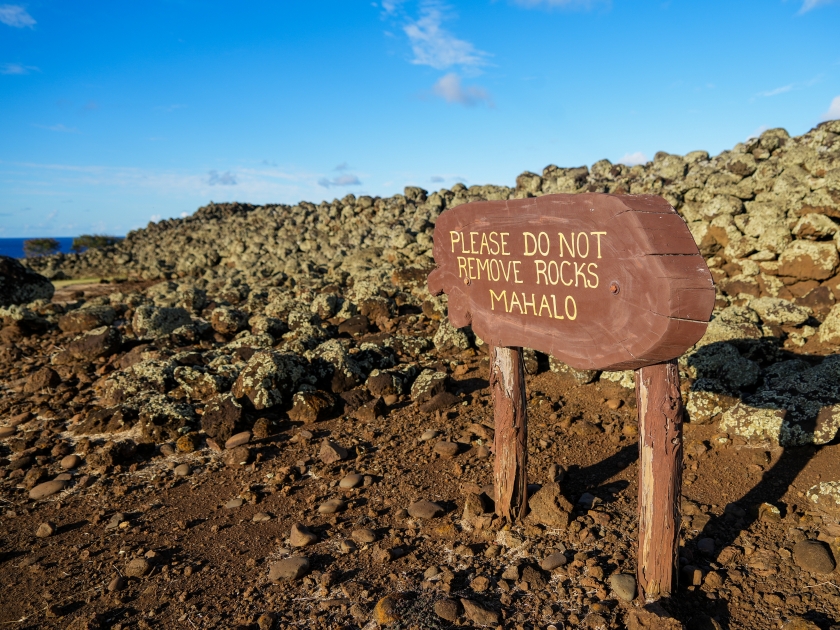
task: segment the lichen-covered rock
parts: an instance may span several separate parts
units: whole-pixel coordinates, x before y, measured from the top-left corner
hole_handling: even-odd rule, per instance
[[[107,357],[119,351],[122,341],[122,337],[118,330],[110,326],[103,326],[87,332],[67,344],[66,350],[74,359],[92,361],[100,357]]]
[[[765,324],[798,326],[806,322],[811,315],[811,309],[797,305],[787,300],[775,297],[762,297],[750,301],[750,308],[757,313]]]
[[[207,435],[224,443],[235,434],[245,429],[245,413],[243,408],[231,394],[216,397],[208,402],[201,417],[201,427]]]
[[[180,366],[174,369],[173,376],[188,397],[194,400],[208,400],[222,391],[224,386],[224,379],[217,376],[209,372],[207,368],[200,367]]]
[[[221,306],[214,309],[209,320],[213,330],[223,335],[232,336],[244,328],[248,321],[248,314],[238,309],[225,306]]]
[[[182,326],[188,325],[191,321],[190,313],[179,307],[157,307],[151,304],[143,304],[136,309],[132,322],[132,328],[139,339],[155,339],[166,336]]]
[[[835,304],[830,311],[819,328],[819,339],[821,343],[835,345],[840,345],[840,304]]]
[[[741,356],[737,348],[730,343],[721,342],[704,346],[688,357],[688,365],[693,370],[697,380],[694,388],[713,391],[734,393],[754,385],[758,382],[761,372],[759,365],[752,361]]]
[[[344,344],[339,339],[332,339],[321,344],[307,355],[313,365],[313,370],[321,370],[324,379],[329,382],[333,393],[341,393],[352,389],[364,381],[366,377],[364,369],[355,358],[351,357]]]
[[[803,240],[798,240],[792,242],[782,253],[779,258],[779,266],[778,270],[780,275],[804,279],[824,280],[830,278],[840,263],[837,247],[832,243],[815,242]]]
[[[46,278],[38,273],[24,266],[14,258],[0,255],[0,307],[30,303],[40,299],[51,300],[54,294],[53,284]]]
[[[292,354],[285,354],[272,350],[261,350],[252,356],[234,384],[231,391],[239,400],[247,398],[255,409],[260,410],[290,401],[297,387],[307,376],[306,364],[299,356]]]
[[[553,482],[545,485],[530,497],[528,502],[529,510],[528,518],[545,526],[564,529],[568,526],[573,506],[563,495],[559,484]]]
[[[456,328],[447,319],[442,320],[433,339],[434,344],[438,351],[442,353],[457,353],[467,349],[471,346],[469,337],[464,330]]]
[[[760,339],[764,334],[758,314],[751,309],[743,306],[730,306],[723,309],[714,315],[708,326],[706,333],[695,346],[700,347],[718,342],[742,339]]]
[[[600,372],[596,370],[577,370],[560,361],[552,356],[549,356],[549,367],[552,372],[565,375],[570,377],[580,384],[586,384],[595,381],[598,377]]]
[[[808,240],[821,240],[833,237],[838,231],[838,226],[828,217],[822,214],[808,213],[797,222],[792,231],[798,238]]]
[[[58,318],[58,326],[64,332],[85,332],[93,329],[112,324],[115,318],[115,312],[112,307],[105,305],[94,305],[83,307],[69,312]]]
[[[422,403],[445,391],[449,380],[448,375],[444,372],[439,372],[429,369],[422,371],[415,381],[411,388],[411,399],[419,403]]]
[[[174,440],[192,427],[195,421],[195,414],[193,408],[185,403],[175,402],[162,395],[154,394],[145,401],[139,416],[139,423],[144,437],[156,443],[168,440]]]
[[[623,371],[605,371],[600,373],[600,380],[613,382],[627,389],[635,389],[635,372],[632,370],[625,370]]]
[[[688,394],[686,405],[687,421],[696,424],[706,424],[712,421],[718,416],[726,411],[738,402],[737,398],[724,394],[715,392],[698,390],[691,390]]]
[[[299,422],[309,423],[327,419],[335,407],[335,400],[329,393],[322,391],[308,391],[295,393],[292,400],[293,405],[288,415],[291,420]]]
[[[806,492],[806,496],[811,505],[818,510],[826,513],[836,518],[840,516],[840,481],[830,481],[819,483],[813,486]]]

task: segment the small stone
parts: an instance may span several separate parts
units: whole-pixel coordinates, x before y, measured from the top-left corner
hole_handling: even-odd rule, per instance
[[[257,621],[257,625],[260,630],[269,630],[274,627],[274,625],[277,620],[277,616],[273,613],[263,613],[258,617]]]
[[[458,454],[459,446],[457,443],[443,440],[436,443],[433,449],[435,453],[444,458],[453,458]]]
[[[398,604],[401,599],[400,594],[389,594],[378,601],[373,612],[373,620],[382,627],[400,621],[401,617],[397,610]]]
[[[105,527],[106,530],[115,529],[119,527],[122,522],[126,521],[126,517],[123,513],[117,512],[111,517]]]
[[[453,623],[457,621],[460,611],[460,607],[457,601],[448,598],[437,601],[434,606],[435,613],[442,619]]]
[[[436,566],[433,566],[426,569],[424,573],[424,580],[431,580],[435,578],[441,574],[441,570]]]
[[[108,592],[114,592],[124,590],[126,586],[127,582],[125,577],[118,575],[112,578],[107,587]]]
[[[265,512],[257,512],[252,518],[252,522],[259,523],[268,521],[272,519],[271,515]]]
[[[234,468],[247,464],[251,461],[252,453],[250,449],[245,445],[241,445],[232,449],[226,450],[224,456],[225,465]]]
[[[40,524],[35,533],[36,537],[41,538],[46,538],[52,536],[56,530],[56,526],[50,522],[45,522]]]
[[[616,573],[610,576],[609,581],[610,586],[617,597],[622,600],[628,602],[632,601],[635,597],[636,591],[636,581],[633,575]]]
[[[237,447],[242,446],[250,442],[251,436],[251,431],[246,431],[235,434],[226,440],[224,445],[225,449],[232,449]]]
[[[145,558],[133,558],[128,564],[124,572],[127,577],[143,577],[151,570],[151,563]]]
[[[72,470],[78,467],[82,460],[77,454],[71,454],[64,457],[60,462],[60,467],[66,470]]]
[[[429,430],[424,431],[420,437],[420,441],[424,442],[429,441],[433,439],[439,435],[438,431],[431,429],[427,429]]]
[[[225,509],[233,509],[241,507],[245,501],[241,498],[237,497],[228,501],[225,505]]]
[[[468,619],[477,625],[482,626],[495,626],[499,624],[499,614],[472,600],[461,598],[460,601],[464,608],[465,614]]]
[[[299,579],[308,573],[310,566],[308,558],[301,556],[294,556],[271,564],[269,572],[269,578],[271,581],[288,580],[295,580]]]
[[[368,544],[373,543],[376,539],[376,534],[373,529],[365,528],[359,528],[361,529],[356,529],[351,532],[351,538],[358,543],[364,544]]]
[[[321,504],[318,508],[318,512],[321,514],[326,514],[328,515],[337,513],[344,510],[346,508],[346,504],[342,500],[338,499],[331,499]]]
[[[177,477],[185,477],[190,475],[191,471],[190,466],[184,463],[177,466],[174,470],[174,475]]]
[[[623,405],[623,401],[619,399],[609,399],[604,403],[609,409],[614,410],[618,409]]]
[[[390,394],[383,396],[382,400],[383,400],[384,404],[390,407],[398,402],[399,398],[396,394]]]
[[[479,445],[475,451],[475,457],[478,459],[484,459],[488,458],[491,454],[490,450],[487,446],[483,445]]]
[[[2,426],[0,429],[0,440],[11,436],[16,433],[16,428],[8,426]]]
[[[485,576],[480,576],[473,579],[470,583],[470,587],[474,592],[479,593],[486,591],[490,586],[490,580]]]
[[[408,513],[412,518],[429,519],[436,518],[444,513],[444,508],[438,504],[425,500],[419,500],[409,506]]]
[[[556,568],[564,565],[567,563],[567,559],[564,553],[560,552],[556,552],[547,556],[540,561],[540,568],[546,571],[551,571]]]
[[[324,440],[321,445],[319,453],[319,458],[324,464],[329,464],[346,459],[349,456],[347,450],[334,442],[328,440]]]
[[[804,540],[793,546],[793,554],[795,563],[802,569],[811,573],[826,574],[831,573],[835,567],[835,561],[828,546],[820,541],[810,540]]]
[[[294,547],[304,547],[315,543],[318,539],[318,535],[311,531],[303,524],[296,523],[291,526],[290,541],[290,545]]]
[[[356,487],[363,483],[364,479],[364,476],[356,473],[346,474],[339,482],[339,487],[343,489],[351,489]]]
[[[30,499],[37,500],[43,499],[53,495],[63,490],[67,486],[67,481],[61,480],[52,480],[37,485],[30,490],[29,495]]]
[[[351,553],[357,551],[358,547],[354,541],[350,539],[343,539],[340,546],[342,553]]]
[[[519,566],[515,565],[509,565],[502,574],[502,579],[512,581],[519,581]]]

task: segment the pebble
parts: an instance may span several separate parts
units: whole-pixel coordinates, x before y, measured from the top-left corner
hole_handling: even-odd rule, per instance
[[[321,514],[326,514],[328,515],[337,513],[343,511],[346,507],[345,502],[339,499],[331,499],[319,505],[317,512]]]
[[[442,599],[436,602],[434,606],[435,612],[440,618],[453,623],[457,621],[459,614],[460,606],[455,600],[446,598],[448,599]]]
[[[609,582],[610,586],[617,597],[622,600],[628,602],[632,601],[635,597],[636,591],[636,580],[633,575],[616,573],[609,577]]]
[[[63,490],[67,486],[67,481],[63,480],[52,480],[37,485],[30,490],[29,495],[30,499],[37,500],[43,499],[53,495]]]
[[[165,443],[159,447],[160,453],[165,457],[169,457],[175,454],[175,449],[173,445],[169,443]]]
[[[107,590],[110,592],[114,592],[123,590],[126,586],[127,581],[124,576],[117,575],[108,583]]]
[[[72,470],[78,467],[82,460],[77,454],[71,454],[64,457],[60,462],[60,467],[66,470]]]
[[[715,544],[714,539],[706,537],[708,538],[703,538],[698,541],[697,546],[698,551],[706,556],[710,556],[714,554],[715,548]]]
[[[224,445],[225,449],[231,449],[247,444],[249,441],[250,443],[251,435],[250,431],[245,431],[236,434],[232,436],[227,440]]]
[[[348,453],[346,449],[336,443],[329,440],[324,440],[321,445],[319,453],[319,458],[324,464],[329,464],[346,459],[348,457]]]
[[[397,395],[391,394],[383,396],[383,401],[388,407],[392,406],[397,403],[399,399]]]
[[[343,489],[351,489],[356,487],[363,483],[364,479],[364,476],[356,473],[346,474],[339,482],[339,487]]]
[[[186,462],[175,467],[174,472],[175,477],[185,477],[190,475],[191,471],[190,466]]]
[[[623,401],[619,399],[609,399],[605,401],[605,405],[611,410],[615,410],[619,409],[622,405]]]
[[[225,504],[225,508],[229,509],[233,509],[241,507],[245,503],[244,499],[238,497],[230,500]]]
[[[372,529],[366,528],[359,528],[361,529],[356,529],[351,532],[351,537],[355,542],[363,544],[368,544],[373,543],[376,539],[376,533]]]
[[[342,553],[350,553],[356,551],[358,548],[356,544],[353,540],[349,539],[343,539],[340,546]]]
[[[268,521],[272,519],[271,515],[265,512],[257,512],[252,518],[252,522],[259,523]]]
[[[831,573],[835,568],[835,562],[831,552],[828,546],[820,541],[810,540],[804,540],[794,545],[793,550],[794,561],[800,568],[811,573],[826,574]]]
[[[143,577],[151,570],[151,564],[146,558],[134,558],[127,564],[125,571],[125,575],[129,577]]]
[[[269,571],[269,578],[272,581],[285,580],[295,580],[299,579],[308,573],[310,566],[308,558],[301,556],[293,556],[277,562],[271,563]]]
[[[54,479],[56,481],[64,481],[68,482],[72,479],[72,475],[70,473],[64,472],[66,473],[61,473],[57,475]]]
[[[401,594],[389,594],[378,601],[373,612],[373,620],[380,626],[385,626],[400,621],[400,616],[397,610],[398,604],[401,598]]]
[[[444,513],[444,508],[438,504],[425,500],[420,500],[411,504],[408,509],[408,513],[412,518],[429,519],[436,518]]]
[[[423,442],[429,441],[435,438],[440,434],[437,430],[430,429],[423,432],[419,440]]]
[[[464,608],[465,614],[468,619],[477,625],[482,626],[494,625],[499,625],[499,614],[496,612],[485,607],[477,602],[462,597],[460,600]]]
[[[484,459],[488,458],[491,454],[490,450],[487,446],[483,445],[479,445],[475,451],[475,457],[478,459]]]
[[[458,454],[459,448],[459,444],[444,440],[436,443],[433,449],[435,453],[445,458],[453,458]]]
[[[0,428],[0,440],[11,436],[16,433],[16,427],[4,426]]]
[[[435,578],[441,574],[441,570],[436,566],[428,567],[424,573],[424,580],[430,580]]]
[[[567,563],[567,559],[564,553],[560,552],[556,552],[547,556],[540,561],[540,568],[546,571],[551,571],[556,568],[564,565]]]
[[[53,523],[49,522],[44,522],[39,525],[36,531],[35,535],[39,538],[46,538],[51,536],[56,532],[56,527]]]
[[[292,524],[290,535],[290,545],[294,547],[304,547],[315,543],[318,539],[318,535],[311,531],[305,526],[305,525],[298,523]]]
[[[114,529],[118,528],[120,524],[126,520],[124,513],[117,512],[111,517],[105,527],[107,529]]]

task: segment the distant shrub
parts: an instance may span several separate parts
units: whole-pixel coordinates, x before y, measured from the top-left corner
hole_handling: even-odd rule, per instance
[[[73,239],[71,249],[73,252],[80,253],[88,249],[105,247],[114,245],[121,240],[120,237],[101,235],[82,235]]]
[[[23,244],[23,249],[26,257],[34,257],[54,254],[60,250],[60,242],[54,238],[37,238],[33,239],[25,240]]]

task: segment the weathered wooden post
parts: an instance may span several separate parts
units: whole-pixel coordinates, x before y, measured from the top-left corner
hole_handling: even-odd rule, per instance
[[[677,559],[680,524],[680,503],[682,472],[682,422],[683,410],[679,387],[679,373],[676,360],[636,369],[636,386],[639,427],[639,478],[638,485],[639,529],[637,567],[637,581],[644,598],[649,600],[670,596],[677,583]]]
[[[525,384],[525,375],[522,349],[517,347],[503,347],[493,346],[490,352],[490,387],[493,394],[495,427],[494,446],[494,481],[496,514],[510,521],[516,521],[525,516],[527,508],[527,404]]]
[[[449,319],[455,327],[471,325],[475,333],[491,346],[491,385],[494,395],[496,427],[494,471],[498,514],[512,521],[524,517],[527,507],[527,412],[521,347],[529,347],[547,353],[577,369],[636,370],[640,433],[640,446],[638,583],[645,599],[669,596],[675,589],[682,459],[681,404],[676,358],[703,337],[714,306],[715,293],[711,275],[686,225],[664,198],[650,195],[610,195],[593,193],[576,195],[561,194],[518,200],[467,203],[440,215],[435,226],[434,253],[438,267],[429,276],[429,290],[435,295],[445,292],[449,295]]]

